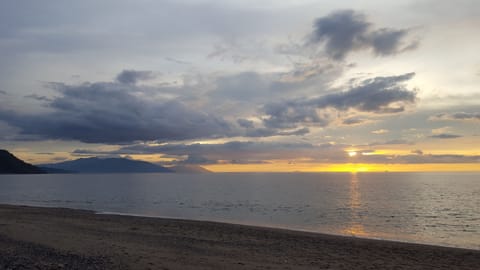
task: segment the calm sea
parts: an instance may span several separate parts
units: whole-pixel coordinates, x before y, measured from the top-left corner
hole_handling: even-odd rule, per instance
[[[227,174],[125,174],[57,175],[0,175],[0,203],[85,209],[98,211],[150,216],[214,221],[284,228],[371,238],[389,239],[412,242],[480,249],[480,173],[326,173],[302,174],[243,173]]]

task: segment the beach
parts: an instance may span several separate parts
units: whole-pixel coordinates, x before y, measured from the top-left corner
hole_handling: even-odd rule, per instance
[[[480,251],[467,249],[453,248],[340,236],[212,222],[97,214],[91,211],[54,208],[0,205],[0,269],[480,269]]]

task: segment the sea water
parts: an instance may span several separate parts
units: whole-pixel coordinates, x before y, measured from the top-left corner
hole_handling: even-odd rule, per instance
[[[386,239],[476,249],[480,249],[480,174],[476,173],[228,173],[203,174],[60,174],[38,175],[0,175],[0,203],[55,207],[64,207],[93,210],[99,212],[214,221],[292,229],[360,237]]]

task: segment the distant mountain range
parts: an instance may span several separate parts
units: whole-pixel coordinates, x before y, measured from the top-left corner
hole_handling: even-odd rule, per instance
[[[25,162],[19,159],[9,152],[5,150],[0,149],[0,174],[36,174],[47,173],[39,168],[35,166]]]
[[[40,168],[49,173],[177,173],[208,173],[209,171],[201,167],[193,165],[186,165],[176,166],[168,168],[158,165],[143,161],[127,159],[125,158],[103,158],[93,157],[91,158],[85,158],[57,163],[49,164],[44,164],[38,165]]]
[[[123,158],[98,158],[100,157],[85,158],[57,163],[46,164],[42,164],[35,166],[27,163],[17,158],[6,150],[0,150],[0,174],[55,173],[55,174],[62,173],[209,173],[211,172],[199,166],[193,165],[180,165],[167,168],[159,165],[154,164],[144,161],[134,160]]]
[[[167,168],[147,162],[122,158],[103,158],[93,157],[91,158],[82,158],[75,160],[49,164],[42,164],[38,166],[48,172],[53,173],[126,173],[160,173],[175,172]]]

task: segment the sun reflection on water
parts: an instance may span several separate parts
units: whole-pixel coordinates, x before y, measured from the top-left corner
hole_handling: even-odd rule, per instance
[[[365,229],[361,222],[362,218],[360,214],[361,206],[361,194],[359,190],[359,181],[357,172],[352,172],[351,175],[349,189],[350,187],[349,197],[350,195],[349,205],[351,213],[350,222],[346,228],[342,230],[342,234],[345,234],[355,236],[361,236],[365,237],[369,236],[369,233],[365,231]]]

